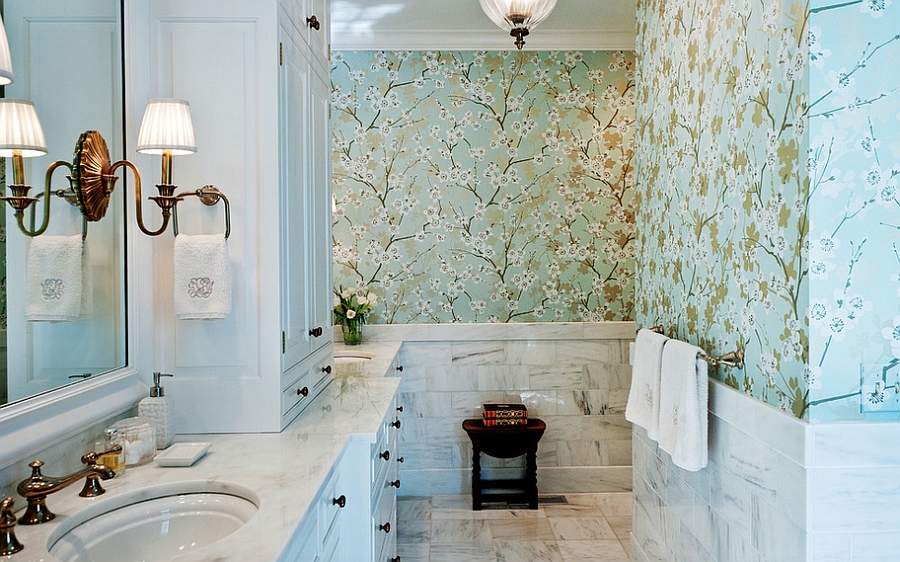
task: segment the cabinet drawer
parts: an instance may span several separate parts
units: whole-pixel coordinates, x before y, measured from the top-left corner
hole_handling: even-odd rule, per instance
[[[333,355],[330,353],[318,361],[312,368],[311,374],[312,382],[312,386],[315,390],[316,394],[333,379],[334,367]]]
[[[396,544],[396,512],[395,508],[396,504],[394,492],[392,488],[391,491],[385,490],[380,499],[374,511],[373,522],[373,526],[375,533],[374,547],[373,551],[376,555],[376,560],[385,560],[385,554],[394,550],[392,546]]]
[[[320,500],[319,511],[319,535],[320,539],[323,543],[327,543],[332,535],[340,535],[340,530],[339,521],[342,505],[346,505],[347,498],[340,493],[339,486],[340,481],[339,474],[336,470],[329,478],[323,488]]]
[[[311,382],[310,369],[301,364],[288,372],[295,376],[282,392],[282,409],[283,415],[288,415],[295,408],[301,408],[311,401],[314,396],[313,389]]]

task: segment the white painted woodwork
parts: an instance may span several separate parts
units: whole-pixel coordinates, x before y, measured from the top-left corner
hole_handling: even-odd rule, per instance
[[[167,233],[154,242],[155,369],[175,373],[167,391],[176,404],[178,433],[247,432],[278,432],[303,408],[295,408],[286,416],[282,373],[292,368],[311,369],[323,359],[318,351],[330,347],[332,340],[330,314],[321,319],[312,303],[324,302],[330,308],[330,219],[325,230],[313,217],[330,213],[330,184],[313,180],[330,177],[328,124],[315,115],[323,109],[310,98],[310,58],[316,56],[304,40],[305,21],[293,21],[287,13],[305,13],[304,2],[279,3],[275,0],[136,0],[140,14],[147,18],[146,50],[150,63],[143,85],[145,98],[174,97],[190,101],[198,153],[174,160],[174,181],[182,192],[213,183],[231,200],[232,230],[229,242],[233,312],[222,321],[175,320],[172,293],[172,233]],[[221,206],[207,208],[191,197],[179,205],[179,224],[181,233],[224,233]],[[137,156],[146,175],[144,192],[150,191],[159,162]],[[316,272],[328,278],[327,288],[317,283]],[[309,332],[321,326],[322,337],[315,338]],[[151,215],[152,204],[144,204],[145,215]]]

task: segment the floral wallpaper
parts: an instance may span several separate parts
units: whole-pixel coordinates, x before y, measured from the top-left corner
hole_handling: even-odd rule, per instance
[[[897,192],[900,157],[900,74],[894,71],[900,56],[900,13],[890,0],[748,2],[743,0],[643,0],[639,3],[637,139],[636,143],[638,252],[636,317],[641,325],[661,324],[674,334],[718,354],[737,347],[746,350],[747,368],[743,371],[720,369],[715,376],[755,397],[813,421],[894,420],[900,418],[900,203]]]
[[[366,288],[380,297],[370,321],[380,323],[595,321],[632,319],[634,310],[635,207],[633,166],[635,79],[633,54],[624,52],[338,52],[333,55],[332,98],[335,286]]]
[[[640,326],[662,325],[668,334],[698,345],[714,356],[739,348],[745,351],[746,367],[743,371],[721,367],[713,375],[752,396],[803,417],[808,411],[808,288],[807,247],[809,188],[803,163],[807,152],[807,19],[801,3],[741,0],[640,0],[638,6],[637,69],[637,189],[638,263],[636,277],[636,318]]]
[[[810,300],[810,418],[821,421],[863,419],[883,421],[900,419],[900,401],[895,385],[900,379],[900,195],[898,189],[900,166],[900,6],[888,0],[845,2],[819,0],[811,3],[807,38],[809,53],[809,146],[806,160],[811,196],[809,250]]]

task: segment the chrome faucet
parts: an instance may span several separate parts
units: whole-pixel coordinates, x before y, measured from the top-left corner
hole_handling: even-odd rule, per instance
[[[104,493],[98,482],[97,477],[104,480],[115,477],[115,472],[105,465],[95,463],[100,453],[88,453],[82,457],[82,462],[88,465],[78,472],[62,477],[46,477],[41,474],[42,461],[36,460],[29,464],[32,469],[32,476],[17,485],[17,493],[27,500],[27,510],[19,520],[19,524],[32,525],[52,520],[56,516],[46,506],[45,501],[47,496],[60,490],[83,478],[87,478],[85,487],[79,495],[86,496],[98,495]]]

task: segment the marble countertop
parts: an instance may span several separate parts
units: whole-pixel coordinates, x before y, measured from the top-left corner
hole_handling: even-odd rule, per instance
[[[25,550],[1,559],[13,562],[47,562],[57,560],[45,550],[52,532],[80,509],[114,498],[118,495],[152,487],[196,483],[200,487],[210,483],[226,487],[232,485],[250,492],[258,499],[259,511],[240,529],[212,544],[170,559],[174,561],[247,560],[275,561],[307,513],[310,505],[348,441],[352,439],[373,440],[401,381],[387,371],[399,350],[401,343],[379,342],[350,347],[335,344],[336,358],[349,353],[372,355],[369,360],[344,364],[336,361],[335,380],[280,434],[247,434],[180,435],[175,442],[210,442],[211,446],[207,455],[190,467],[160,467],[155,462],[139,467],[129,467],[122,477],[102,482],[108,493],[96,498],[78,497],[80,482],[47,498],[47,505],[57,516],[53,521],[35,526],[16,525],[15,532]],[[22,515],[25,500],[16,497],[17,517]]]

